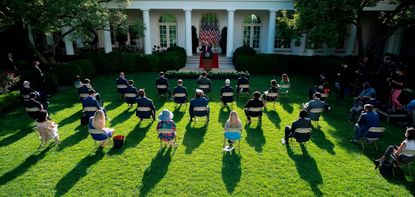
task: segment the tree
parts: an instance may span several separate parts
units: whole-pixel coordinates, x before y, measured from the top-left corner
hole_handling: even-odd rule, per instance
[[[106,8],[106,4],[112,0],[75,0],[71,1],[63,0],[4,0],[0,2],[0,30],[8,27],[12,25],[23,28],[21,37],[26,40],[28,46],[39,58],[44,63],[50,63],[37,49],[28,39],[28,32],[30,27],[33,32],[41,32],[47,34],[52,34],[59,31],[64,27],[70,28],[64,33],[60,34],[56,34],[52,51],[54,57],[56,54],[56,49],[64,36],[71,34],[75,38],[81,38],[87,41],[93,39],[94,36],[93,29],[104,29],[108,22],[114,25],[120,24],[126,19],[126,15],[121,11],[129,0],[114,0],[114,2],[119,3],[119,9],[111,9]]]

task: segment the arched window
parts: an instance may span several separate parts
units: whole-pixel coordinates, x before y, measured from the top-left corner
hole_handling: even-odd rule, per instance
[[[245,17],[243,21],[243,46],[249,46],[255,49],[259,49],[260,47],[260,38],[261,22],[260,18],[255,15],[256,14],[252,14],[250,15]]]
[[[165,48],[167,48],[171,46],[175,46],[177,41],[177,24],[176,19],[173,15],[169,14],[165,14],[160,17],[159,22],[159,33],[160,43],[160,47]]]

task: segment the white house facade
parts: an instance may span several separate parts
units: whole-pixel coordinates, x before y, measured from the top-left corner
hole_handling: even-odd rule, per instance
[[[188,56],[192,56],[195,52],[192,40],[192,35],[199,39],[199,46],[204,40],[212,44],[216,50],[221,51],[224,46],[220,47],[220,39],[226,31],[226,56],[231,57],[235,49],[245,45],[253,48],[260,53],[271,53],[301,55],[356,55],[356,29],[354,25],[350,25],[348,29],[348,36],[344,36],[336,48],[307,49],[305,44],[306,34],[302,37],[300,45],[295,45],[293,41],[283,41],[277,37],[276,18],[280,10],[294,10],[293,0],[131,0],[127,8],[128,24],[143,23],[145,27],[144,38],[135,41],[128,39],[126,43],[135,45],[143,49],[145,54],[151,54],[154,45],[163,48],[175,45],[185,48]],[[385,44],[385,53],[399,54],[402,41],[403,29],[398,29]],[[110,31],[99,31],[99,46],[104,48],[106,53],[112,51],[113,46],[118,48],[119,44]],[[363,18],[363,26],[368,28],[363,28],[363,39],[365,45],[369,37],[377,31],[372,27],[372,20]],[[392,10],[396,8],[385,0],[374,7],[365,9],[366,13]],[[120,7],[116,3],[109,3],[104,5],[115,10]],[[73,46],[71,52],[71,47],[66,45],[67,52],[73,53]],[[69,45],[73,43],[64,42]]]

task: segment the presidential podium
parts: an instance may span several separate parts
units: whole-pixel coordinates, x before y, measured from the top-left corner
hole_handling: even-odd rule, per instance
[[[199,64],[199,68],[203,69],[208,72],[213,68],[219,68],[218,61],[218,55],[217,53],[213,53],[212,52],[211,57],[208,57],[204,56],[204,53],[201,53],[200,56]]]

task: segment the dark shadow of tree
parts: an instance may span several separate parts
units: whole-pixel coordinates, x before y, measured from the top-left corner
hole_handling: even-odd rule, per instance
[[[33,166],[39,161],[44,158],[46,154],[50,149],[52,147],[50,143],[46,148],[39,152],[37,152],[28,157],[20,164],[15,168],[13,170],[9,171],[1,176],[0,179],[0,185],[4,185],[11,181],[15,179],[26,172],[29,168]]]
[[[148,193],[163,179],[167,172],[168,171],[168,167],[171,161],[171,148],[168,148],[166,152],[166,147],[164,147],[157,153],[156,157],[152,159],[152,161],[150,165],[144,172],[139,188],[139,192],[140,192],[139,196],[147,196]]]
[[[232,153],[225,152],[223,155],[222,160],[222,176],[223,182],[224,182],[227,189],[228,193],[232,194],[235,188],[238,184],[241,178],[241,157],[238,153],[237,155],[233,149]]]
[[[69,172],[59,181],[55,187],[56,191],[55,196],[61,196],[67,193],[82,177],[86,176],[88,172],[87,172],[90,167],[102,159],[105,155],[102,148],[98,148],[95,152],[94,154],[90,154],[84,158]]]
[[[334,145],[331,141],[326,138],[325,134],[321,129],[320,127],[314,127],[312,131],[312,135],[311,140],[315,144],[320,148],[325,150],[331,154],[331,155],[335,155],[336,154],[334,150]]]
[[[57,151],[61,151],[67,147],[69,147],[77,144],[81,141],[87,138],[89,134],[88,131],[88,127],[84,125],[80,125],[76,128],[75,129],[75,133],[68,137],[64,139],[58,147]]]
[[[302,155],[296,154],[293,151],[289,145],[286,145],[288,155],[295,163],[297,171],[301,178],[309,183],[310,186],[312,191],[313,191],[315,196],[322,196],[323,194],[321,190],[319,189],[318,185],[319,185],[323,184],[323,180],[315,159],[311,157],[308,153],[307,149],[305,148],[303,144],[300,144],[301,152],[302,150]]]
[[[289,102],[285,101],[286,102],[280,102],[280,103],[284,110],[291,114],[291,112],[292,114],[294,109],[293,107]]]
[[[226,122],[229,117],[229,115],[232,110],[229,106],[224,106],[220,108],[219,114],[218,121],[224,126]]]
[[[191,125],[193,124],[190,122],[186,125],[186,132],[183,138],[183,142],[182,143],[186,148],[185,152],[186,154],[190,154],[204,142],[204,137],[207,131],[208,123],[202,123],[205,124],[201,127],[196,127],[197,125],[201,123],[193,123],[194,124],[193,128]]]
[[[247,134],[246,139],[247,142],[250,146],[255,148],[255,151],[260,152],[262,152],[263,148],[264,144],[265,146],[266,141],[265,137],[264,137],[262,128],[261,123],[258,122],[256,128],[251,128],[250,125],[252,124],[246,124],[244,128]]]
[[[145,137],[150,128],[153,123],[153,121],[149,121],[148,123],[143,122],[139,122],[133,130],[129,132],[127,136],[125,138],[124,144],[121,148],[117,149],[112,148],[109,152],[110,155],[118,154],[122,154],[126,149],[134,147],[138,145]]]
[[[33,119],[29,118],[27,114],[22,111],[23,112],[14,113],[10,113],[0,124],[0,128],[2,128],[0,132],[1,136],[8,135],[6,134],[14,133],[4,138],[0,141],[0,147],[7,146],[25,137],[32,132],[34,132],[33,126],[31,123],[35,122],[34,121]],[[19,123],[14,121],[19,120]],[[20,117],[25,117],[23,118]]]
[[[274,124],[276,128],[280,129],[281,128],[280,124],[281,122],[281,118],[280,118],[278,113],[274,110],[272,110],[266,109],[268,110],[264,110],[265,114],[267,115],[269,120]]]

